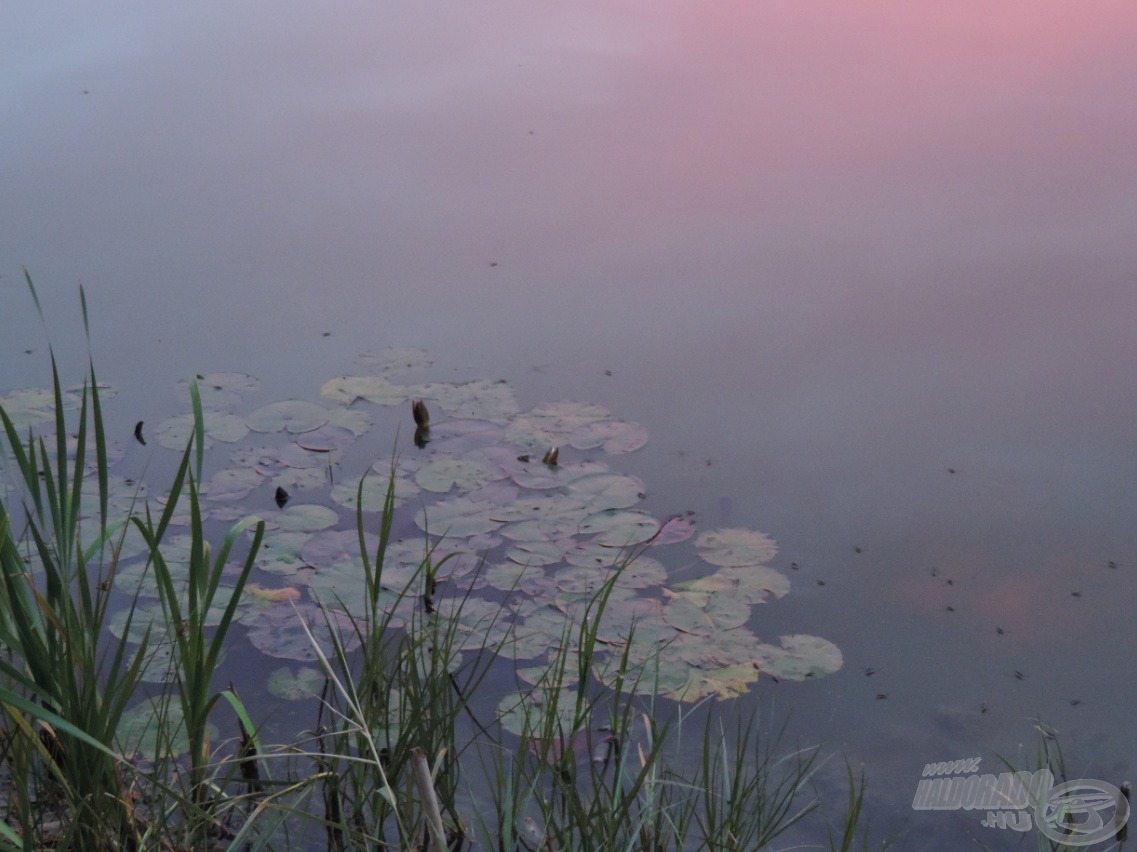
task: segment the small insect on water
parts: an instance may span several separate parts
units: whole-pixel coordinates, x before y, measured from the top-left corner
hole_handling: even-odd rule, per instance
[[[144,421],[137,421],[134,431],[134,436],[137,441],[144,446],[147,443],[143,436],[142,432]]]

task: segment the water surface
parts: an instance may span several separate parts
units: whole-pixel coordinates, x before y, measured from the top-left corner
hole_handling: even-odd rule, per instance
[[[967,814],[911,813],[910,800],[925,762],[1034,749],[1036,716],[1058,729],[1074,775],[1119,783],[1133,773],[1132,601],[1137,590],[1135,417],[1137,138],[1137,11],[1126,2],[920,5],[495,2],[466,6],[430,2],[165,8],[142,3],[72,5],[66,16],[29,4],[6,9],[0,39],[4,86],[0,88],[0,335],[4,348],[0,389],[45,382],[44,341],[22,283],[22,266],[36,278],[63,363],[82,368],[76,285],[86,286],[99,373],[122,389],[113,413],[126,426],[180,409],[173,385],[190,372],[239,369],[262,377],[269,399],[315,394],[359,352],[387,342],[423,346],[456,375],[508,378],[526,403],[585,398],[648,427],[653,441],[628,465],[650,485],[649,507],[658,514],[694,509],[701,524],[757,527],[777,539],[795,590],[756,620],[758,634],[817,632],[843,647],[845,670],[817,684],[762,684],[758,698],[792,717],[795,731],[864,763],[880,828],[908,828],[907,849],[1006,840]]]

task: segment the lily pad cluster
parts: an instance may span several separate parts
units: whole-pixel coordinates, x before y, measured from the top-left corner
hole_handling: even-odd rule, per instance
[[[256,379],[235,372],[198,376],[207,440],[231,446],[225,467],[212,471],[200,487],[214,518],[225,522],[253,512],[266,520],[267,532],[255,562],[260,575],[246,591],[239,614],[251,643],[268,656],[308,662],[316,656],[300,620],[324,643],[328,619],[349,637],[363,612],[363,571],[355,514],[361,498],[366,520],[381,508],[392,477],[401,540],[388,550],[382,572],[386,607],[397,626],[424,605],[421,566],[426,553],[435,567],[428,608],[440,617],[456,618],[470,648],[492,646],[515,662],[521,680],[540,685],[552,647],[570,652],[589,603],[606,582],[614,582],[600,625],[592,672],[604,683],[629,674],[620,665],[632,666],[665,696],[682,701],[741,695],[763,674],[794,681],[831,673],[843,664],[837,646],[817,636],[791,635],[766,643],[751,630],[753,607],[789,592],[787,577],[769,565],[778,548],[766,535],[746,529],[697,530],[691,517],[658,518],[641,508],[648,487],[640,478],[610,467],[610,462],[645,445],[648,432],[594,404],[561,400],[522,411],[510,386],[500,381],[401,383],[400,376],[432,365],[427,352],[404,347],[379,349],[360,357],[358,374],[335,377],[322,386],[320,403],[296,398],[253,407]],[[139,541],[127,533],[115,587],[124,592],[157,598]],[[359,454],[369,462],[395,442],[394,423],[411,430],[411,407],[419,402],[430,409],[430,427],[416,429],[414,446],[400,447],[396,460],[381,458],[360,478]],[[33,391],[18,391],[2,399],[30,425],[50,420],[50,400]],[[175,415],[154,428],[153,437],[163,447],[182,451],[194,423],[190,415]],[[123,515],[150,496],[137,485],[120,483],[112,507]],[[274,690],[286,696],[310,694],[312,684],[287,670],[274,681]],[[172,534],[161,546],[173,571],[189,558],[184,539]],[[157,623],[160,607],[141,608],[131,633]],[[502,702],[507,725],[522,698]],[[363,543],[372,554],[378,541],[368,532]]]

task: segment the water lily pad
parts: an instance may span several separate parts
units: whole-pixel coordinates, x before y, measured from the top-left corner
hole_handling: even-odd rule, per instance
[[[493,519],[493,507],[481,502],[475,502],[466,497],[452,497],[439,502],[430,507],[429,512],[424,508],[416,512],[415,521],[419,528],[434,535],[462,538],[492,531],[501,526],[501,522]]]
[[[612,509],[596,513],[585,518],[579,525],[579,532],[583,535],[595,535],[595,541],[608,547],[627,547],[642,543],[650,539],[659,530],[659,523],[654,517],[642,512]]]
[[[613,572],[607,569],[595,568],[591,567],[587,568],[572,566],[568,566],[556,572],[554,580],[559,590],[571,593],[593,595],[598,592],[605,582],[611,579]]]
[[[363,368],[377,373],[396,374],[429,367],[434,363],[428,352],[420,348],[404,346],[386,346],[372,350],[357,357],[356,364]]]
[[[248,637],[251,643],[263,653],[271,657],[309,662],[318,659],[317,646],[326,657],[332,653],[332,634],[337,635],[348,650],[354,650],[359,644],[359,637],[354,623],[350,617],[332,610],[325,610],[313,604],[274,607],[260,616],[248,630]],[[311,639],[305,631],[305,625],[312,635]]]
[[[587,475],[603,473],[608,470],[607,466],[598,462],[580,462],[564,465],[550,465],[534,460],[512,475],[513,482],[522,487],[537,490],[559,488]]]
[[[781,648],[764,644],[755,649],[755,664],[764,671],[780,679],[799,680],[827,675],[840,669],[843,664],[843,657],[836,645],[820,637],[803,634],[780,636]]]
[[[486,569],[485,576],[489,584],[500,590],[509,591],[516,588],[525,574],[541,570],[521,563],[507,562],[493,565]]]
[[[264,477],[255,470],[247,468],[229,469],[220,471],[211,476],[201,491],[209,499],[217,501],[231,501],[238,500],[246,496],[263,482]]]
[[[615,568],[623,558],[620,552],[591,539],[577,540],[565,551],[565,561],[569,564],[582,567],[606,567]]]
[[[630,562],[620,573],[617,585],[626,588],[653,588],[662,586],[667,577],[667,570],[660,561],[647,556],[640,555]]]
[[[373,419],[367,412],[359,409],[336,406],[328,411],[328,425],[346,429],[358,437],[367,433],[373,427]]]
[[[232,372],[218,372],[197,376],[198,389],[203,408],[218,409],[229,408],[238,403],[242,395],[255,392],[259,385],[259,380],[244,373]],[[180,394],[185,401],[189,402],[189,380],[182,380],[177,383]]]
[[[244,438],[249,431],[243,419],[235,415],[216,411],[204,411],[203,416],[203,423],[205,430],[204,446],[208,448],[216,441],[233,443]],[[152,436],[161,446],[179,451],[184,450],[194,429],[194,417],[191,413],[169,417],[157,426]]]
[[[283,530],[297,532],[315,532],[333,526],[339,522],[339,514],[328,507],[316,504],[292,504],[275,513],[265,513],[264,517],[267,523],[272,524]]]
[[[383,508],[389,483],[385,477],[369,476],[363,482],[363,507],[365,511],[379,512]],[[332,487],[330,496],[336,503],[354,512],[357,506],[359,482],[347,480],[339,482]],[[400,477],[395,480],[395,506],[400,505],[404,500],[413,498],[420,493],[420,487],[413,481],[404,477]]]
[[[120,719],[117,731],[117,738],[120,753],[127,756],[139,754],[149,761],[156,761],[159,755],[175,756],[186,752],[189,747],[189,741],[179,703],[159,696],[145,699],[137,705],[124,713]],[[209,740],[216,741],[219,735],[215,726],[209,723]]]
[[[653,545],[663,545],[677,543],[690,539],[694,535],[695,527],[694,521],[688,517],[674,516],[663,523],[659,534],[653,542]]]
[[[478,419],[503,424],[519,410],[512,388],[507,383],[484,380],[475,380],[461,384],[431,385],[420,385],[409,388],[413,397],[434,400],[450,417]]]
[[[293,586],[287,586],[280,588],[268,588],[256,583],[248,583],[245,587],[245,592],[253,599],[267,604],[297,601],[302,597],[300,590]]]
[[[770,538],[761,533],[739,528],[707,530],[697,537],[695,543],[703,559],[711,564],[726,566],[759,565],[772,559],[777,554],[777,546]]]
[[[336,450],[341,450],[351,445],[356,437],[355,433],[345,427],[333,425],[329,422],[315,429],[302,434],[297,438],[296,443],[304,449],[312,452],[329,453]]]
[[[385,406],[401,405],[412,397],[406,387],[395,384],[380,376],[340,376],[325,383],[321,389],[321,396],[349,405],[357,399],[361,399]]]
[[[644,497],[645,486],[641,479],[633,476],[609,472],[601,472],[581,476],[568,483],[565,489],[565,495],[585,501],[595,510],[628,508],[636,504]]]
[[[518,736],[531,735],[543,727],[543,720],[551,714],[560,736],[570,738],[578,732],[587,728],[589,721],[587,702],[583,704],[582,718],[577,717],[578,693],[572,689],[563,689],[553,692],[540,689],[534,689],[527,692],[513,692],[503,697],[498,704],[498,718],[505,729]]]
[[[253,431],[265,433],[284,431],[295,434],[313,431],[327,423],[329,418],[327,409],[308,401],[292,399],[268,404],[255,410],[246,418],[246,423]]]
[[[577,449],[584,450],[600,447],[607,454],[626,454],[639,449],[647,443],[649,437],[646,429],[636,423],[614,420],[601,420],[588,423],[573,430],[569,436],[568,443]]]
[[[270,693],[285,700],[301,700],[314,697],[320,694],[325,684],[325,676],[320,670],[309,667],[301,667],[295,670],[288,667],[280,667],[270,673],[267,680],[267,688]]]
[[[0,397],[0,406],[8,415],[19,433],[24,433],[29,427],[51,421],[54,417],[54,393],[48,389],[20,389]]]
[[[507,429],[507,440],[519,446],[534,448],[555,446],[566,443],[573,432],[597,421],[609,419],[609,412],[603,406],[577,402],[559,402],[544,404],[514,417]]]
[[[326,530],[315,535],[307,542],[301,552],[301,556],[305,563],[320,571],[329,570],[343,570],[363,575],[363,568],[358,533],[353,530]],[[378,547],[379,537],[372,533],[364,532],[364,542],[369,556],[373,556]]]
[[[261,548],[256,557],[255,564],[258,569],[272,573],[286,576],[295,574],[306,565],[300,554],[303,547],[312,537],[311,533],[301,532],[274,531],[266,534],[262,541]]]
[[[475,489],[486,483],[491,477],[490,472],[483,466],[477,463],[460,459],[450,459],[442,458],[425,462],[415,475],[415,481],[426,490],[438,493],[445,493],[454,488],[461,490]]]
[[[562,561],[564,554],[564,548],[560,543],[551,541],[523,541],[516,544],[507,551],[507,558],[511,561],[523,565],[541,566],[554,564]]]
[[[681,687],[672,690],[671,695],[677,700],[688,702],[695,702],[707,697],[713,696],[720,700],[733,699],[747,693],[751,684],[759,680],[760,672],[754,664],[742,663],[706,671],[691,668],[688,672],[688,680]]]
[[[295,491],[318,489],[328,484],[328,472],[314,468],[301,469],[295,468],[287,468],[273,478],[272,485],[276,487],[281,487],[290,492]]]

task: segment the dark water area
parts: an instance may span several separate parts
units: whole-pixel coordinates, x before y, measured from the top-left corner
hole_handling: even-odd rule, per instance
[[[359,353],[382,344],[419,345],[434,354],[439,378],[506,378],[525,407],[560,399],[588,400],[647,427],[652,441],[622,464],[648,483],[647,509],[661,515],[692,510],[702,527],[753,527],[776,539],[792,593],[761,607],[751,627],[765,639],[796,632],[820,634],[842,647],[845,668],[818,683],[758,683],[762,711],[788,716],[792,732],[865,766],[873,829],[905,831],[901,849],[1010,848],[1019,838],[980,826],[974,812],[913,812],[911,800],[925,763],[977,756],[1030,763],[1040,718],[1058,731],[1073,778],[1133,779],[1137,576],[1137,191],[1137,8],[1127,2],[992,4],[967,1],[948,5],[689,3],[291,4],[167,8],[141,3],[8,6],[0,23],[0,391],[46,383],[45,338],[23,286],[24,266],[37,283],[60,362],[79,371],[85,360],[76,289],[85,286],[98,371],[120,390],[110,413],[124,428],[183,410],[174,385],[192,372],[238,370],[260,377],[265,399],[312,398]]]

